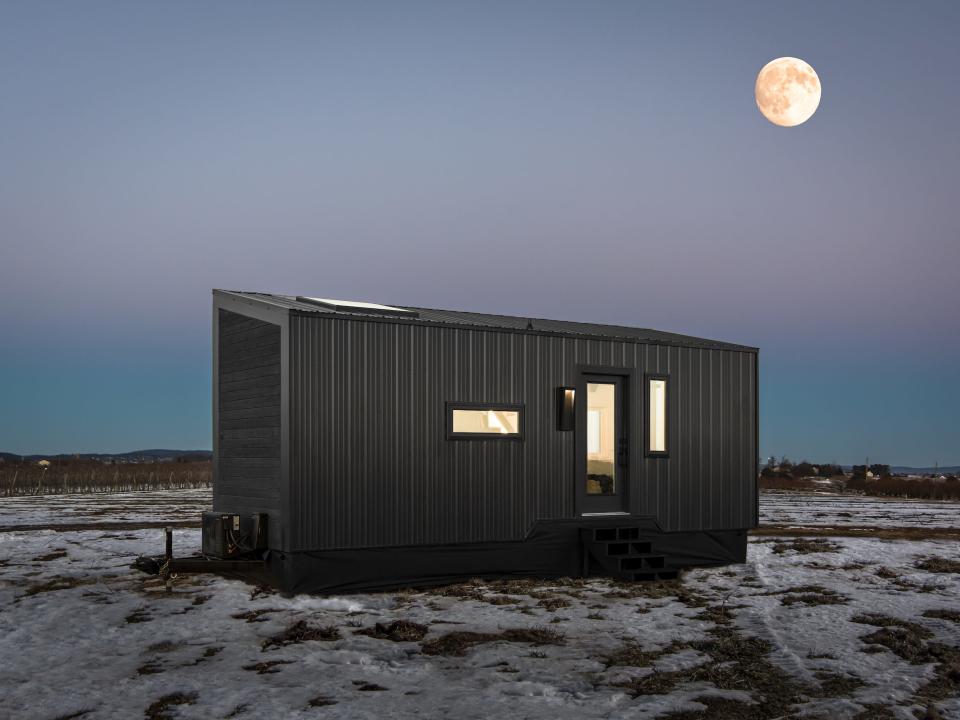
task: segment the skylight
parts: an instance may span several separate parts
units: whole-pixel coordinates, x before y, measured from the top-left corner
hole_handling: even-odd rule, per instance
[[[299,300],[315,304],[332,309],[345,312],[363,312],[377,314],[391,314],[418,317],[418,312],[403,308],[373,303],[312,297],[300,296]]]

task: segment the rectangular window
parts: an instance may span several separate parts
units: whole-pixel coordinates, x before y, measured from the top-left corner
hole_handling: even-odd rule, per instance
[[[447,417],[448,439],[523,439],[523,406],[515,404],[456,403],[447,403]]]
[[[668,377],[661,375],[648,375],[646,397],[648,410],[647,415],[647,423],[648,427],[646,449],[648,455],[668,455]]]

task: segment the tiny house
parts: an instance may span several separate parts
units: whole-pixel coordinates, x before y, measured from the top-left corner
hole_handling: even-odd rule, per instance
[[[758,349],[648,329],[215,289],[213,296],[213,511],[267,518],[264,544],[271,578],[285,591],[329,592],[435,584],[466,578],[517,575],[539,577],[602,575],[634,580],[675,577],[680,568],[743,562],[748,531],[758,520]]]

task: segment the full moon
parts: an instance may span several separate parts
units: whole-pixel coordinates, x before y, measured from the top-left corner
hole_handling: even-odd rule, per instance
[[[762,68],[756,80],[755,91],[756,102],[760,111],[769,121],[778,126],[789,127],[800,125],[809,119],[817,109],[820,101],[821,89],[819,78],[813,68],[803,60],[791,57],[782,57],[771,61]]]

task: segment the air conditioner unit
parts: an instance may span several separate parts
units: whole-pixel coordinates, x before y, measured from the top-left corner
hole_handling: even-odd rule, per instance
[[[203,516],[202,531],[202,550],[204,555],[224,559],[240,557],[259,553],[267,549],[267,516],[264,512],[247,515],[211,512],[205,512]]]

